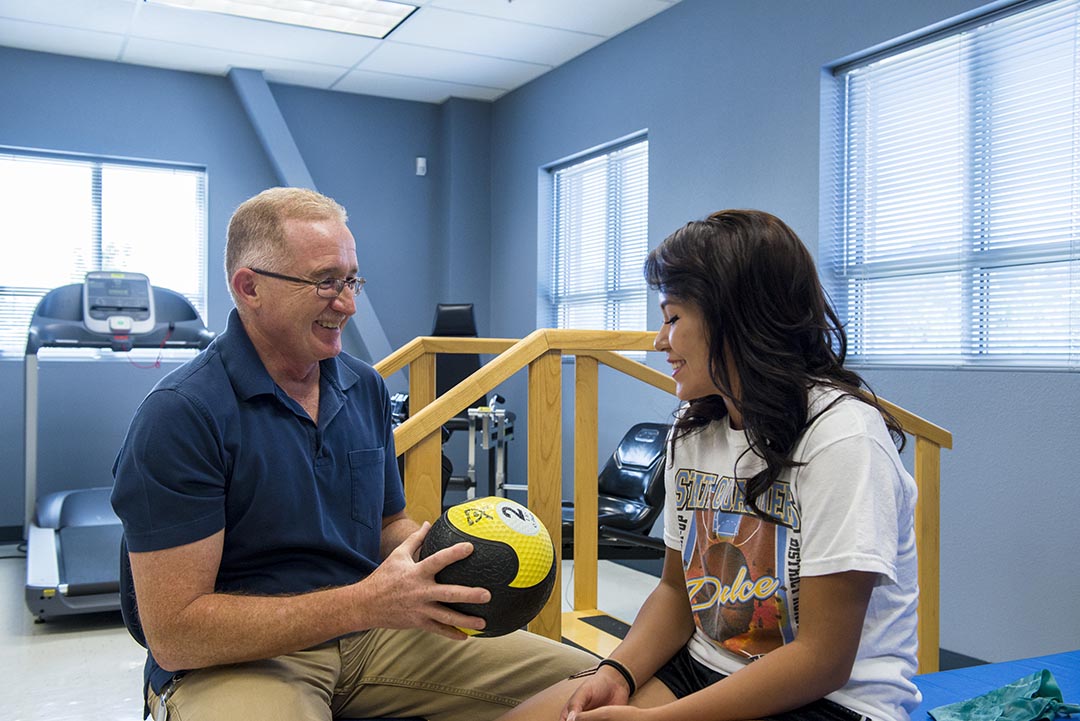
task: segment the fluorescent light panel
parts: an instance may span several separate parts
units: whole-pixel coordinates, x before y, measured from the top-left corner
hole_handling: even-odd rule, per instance
[[[195,10],[227,14],[266,21],[383,39],[415,10],[417,6],[386,0],[151,0],[157,3]]]

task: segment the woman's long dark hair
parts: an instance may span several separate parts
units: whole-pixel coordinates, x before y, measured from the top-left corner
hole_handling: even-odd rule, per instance
[[[747,482],[746,500],[758,515],[763,515],[755,500],[776,481],[783,469],[796,465],[792,458],[793,449],[809,423],[808,390],[816,384],[830,385],[874,407],[881,413],[897,447],[903,448],[905,441],[899,422],[882,407],[859,374],[843,366],[847,345],[845,333],[821,286],[812,256],[794,232],[782,220],[759,210],[724,210],[679,228],[648,255],[643,272],[650,287],[701,310],[707,330],[712,379],[740,412],[751,451],[763,459],[767,466]],[[727,408],[719,394],[692,400],[675,422],[674,441],[727,416]],[[733,393],[726,358],[730,359],[738,377],[738,393]]]

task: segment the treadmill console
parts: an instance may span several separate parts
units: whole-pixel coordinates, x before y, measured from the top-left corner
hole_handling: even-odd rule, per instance
[[[145,274],[114,271],[93,271],[86,274],[83,285],[83,322],[89,331],[115,336],[149,333],[155,329],[153,292],[148,278]]]

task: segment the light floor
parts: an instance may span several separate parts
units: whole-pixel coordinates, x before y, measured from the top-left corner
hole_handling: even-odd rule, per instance
[[[145,652],[128,635],[118,613],[74,617],[36,624],[24,603],[25,561],[15,556],[15,548],[0,546],[0,683],[0,721],[141,721],[142,666]],[[631,622],[644,599],[656,584],[657,578],[604,560],[599,567],[600,585],[598,591],[600,609],[624,621]],[[572,561],[563,561],[563,607],[570,610]]]

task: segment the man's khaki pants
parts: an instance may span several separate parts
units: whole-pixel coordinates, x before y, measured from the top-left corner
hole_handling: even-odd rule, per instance
[[[492,719],[536,693],[578,671],[594,666],[597,659],[584,651],[521,631],[500,637],[455,641],[416,630],[375,629],[295,653],[260,661],[189,671],[179,678],[166,703],[169,721],[240,720],[323,721],[338,717],[420,717],[429,721],[480,721]],[[150,690],[148,705],[157,719],[159,698]]]

